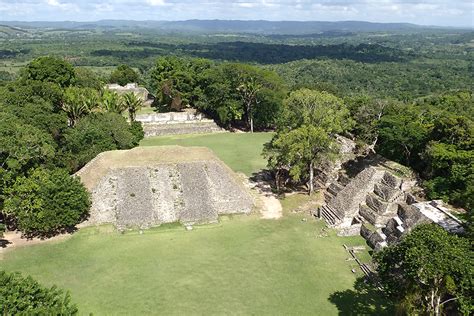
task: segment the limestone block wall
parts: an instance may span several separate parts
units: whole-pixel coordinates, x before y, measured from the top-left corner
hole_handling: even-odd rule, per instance
[[[147,228],[165,223],[180,222],[185,224],[208,223],[217,221],[219,214],[249,213],[253,206],[253,201],[250,195],[233,180],[220,165],[215,162],[191,162],[185,163],[157,165],[146,167],[131,167],[112,170],[99,182],[92,192],[92,198],[93,202],[88,223],[92,225],[110,223],[121,229],[132,227]]]
[[[170,146],[171,158],[163,158],[152,161],[146,159],[153,154],[162,155],[167,150],[160,147],[155,151],[151,148],[138,148],[127,151],[120,151],[104,153],[90,165],[86,165],[83,171],[77,174],[92,194],[92,205],[86,225],[113,224],[119,229],[134,228],[147,228],[165,223],[178,222],[186,224],[208,223],[217,221],[219,214],[250,213],[255,203],[249,192],[228,167],[212,155],[209,150]],[[196,159],[205,156],[210,159]]]
[[[161,113],[143,114],[137,115],[136,120],[142,123],[145,134],[145,137],[168,135],[190,134],[205,133],[210,133],[222,131],[222,129],[211,119],[206,118],[203,114],[195,111],[186,111],[184,112],[175,112]]]
[[[343,219],[340,225],[343,226],[350,226],[354,217],[359,213],[359,205],[364,202],[368,193],[373,192],[375,183],[379,182],[383,175],[383,172],[373,167],[369,167],[361,172],[347,185],[340,191],[338,192],[337,196],[328,203],[328,206],[336,213],[339,218]]]

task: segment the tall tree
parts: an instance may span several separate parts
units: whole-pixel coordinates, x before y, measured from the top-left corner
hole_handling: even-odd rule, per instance
[[[385,248],[374,256],[379,276],[385,291],[400,302],[400,306],[407,314],[422,314],[439,315],[451,304],[457,307],[459,312],[464,315],[470,315],[474,307],[474,260],[470,242],[466,239],[448,233],[438,225],[432,224],[425,224],[417,227],[398,244]]]
[[[289,170],[290,175],[295,181],[306,180],[309,194],[312,194],[314,190],[314,170],[316,166],[326,161],[332,160],[337,157],[338,151],[338,147],[335,141],[328,134],[323,128],[310,125],[304,125],[295,129],[285,132],[279,132],[264,149],[264,155],[269,161],[269,166],[277,171],[276,182],[279,183],[278,175],[281,169],[285,168]],[[305,176],[309,174],[309,178]]]
[[[329,93],[306,89],[301,89],[291,93],[289,97],[284,101],[283,113],[279,122],[279,129],[293,129],[303,125],[313,125],[321,128],[329,134],[340,133],[348,129],[352,126],[353,122],[350,116],[349,110],[341,99]]]
[[[254,114],[254,107],[258,105],[260,101],[259,102],[258,94],[262,88],[262,84],[259,83],[255,77],[250,76],[249,78],[241,77],[240,80],[243,83],[237,88],[240,93],[245,106],[245,110],[247,118],[247,123],[250,130],[252,134],[254,131],[254,124],[253,120]]]
[[[89,194],[78,178],[70,176],[66,170],[60,169],[51,171],[39,168],[32,171],[28,177],[19,177],[12,186],[6,190],[6,197],[4,205],[4,212],[13,217],[18,228],[27,236],[50,236],[55,234],[59,231],[72,227],[82,221],[88,213],[90,205],[90,201]]]
[[[129,92],[131,93],[127,93],[122,96],[124,104],[128,111],[130,122],[134,122],[135,121],[136,113],[142,107],[142,103],[141,99],[136,96],[133,92]]]

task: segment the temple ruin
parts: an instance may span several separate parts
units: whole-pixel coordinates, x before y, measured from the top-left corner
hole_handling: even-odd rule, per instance
[[[141,114],[137,115],[136,120],[142,123],[144,131],[146,137],[169,135],[188,134],[193,134],[208,133],[221,132],[224,130],[216,124],[214,120],[208,118],[203,114],[193,109],[186,109],[185,111],[179,112],[154,113],[150,114]]]
[[[337,229],[340,235],[362,235],[367,241],[370,246],[377,250],[396,242],[406,233],[421,223],[435,223],[451,232],[459,232],[463,231],[462,222],[454,216],[442,201],[418,201],[412,192],[416,185],[416,180],[410,175],[405,175],[397,169],[396,164],[379,158],[382,163],[369,164],[357,172],[353,177],[349,177],[344,170],[340,170],[336,179],[327,185],[324,189],[325,204],[318,209],[316,215],[325,220],[328,225]]]
[[[89,218],[85,225],[95,225],[109,223],[113,224],[120,230],[128,228],[147,228],[165,223],[180,222],[187,225],[216,222],[220,214],[250,213],[255,201],[236,175],[208,149],[199,147],[189,148],[177,146],[161,146],[159,147],[145,147],[101,153],[76,174],[92,194],[92,205]]]

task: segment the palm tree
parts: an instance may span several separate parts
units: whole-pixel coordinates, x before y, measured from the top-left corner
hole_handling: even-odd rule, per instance
[[[136,96],[133,92],[130,92],[123,95],[123,101],[128,111],[130,122],[135,122],[136,112],[141,109],[142,103],[141,99]]]
[[[117,93],[109,90],[104,90],[100,101],[100,106],[101,110],[111,113],[113,113],[122,114],[125,110],[126,108],[124,103],[122,99]]]
[[[65,90],[63,99],[61,103],[61,108],[65,111],[69,121],[69,126],[74,127],[80,118],[84,116],[90,112],[90,108],[88,106],[87,102],[84,100],[88,99],[85,97],[81,88],[72,87]]]

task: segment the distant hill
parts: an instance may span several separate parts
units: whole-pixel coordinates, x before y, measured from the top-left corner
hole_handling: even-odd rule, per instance
[[[139,21],[117,20],[102,20],[94,22],[74,22],[70,21],[56,22],[24,22],[18,21],[0,22],[1,24],[14,27],[29,28],[50,28],[73,29],[91,29],[95,28],[118,29],[142,28],[168,32],[188,32],[211,33],[241,33],[294,35],[313,34],[323,32],[331,32],[335,31],[340,32],[372,32],[395,31],[403,31],[428,29],[433,27],[422,26],[406,23],[377,23],[358,21],[325,22],[321,21],[266,21],[260,20],[256,21],[230,20],[198,20],[176,21]]]

